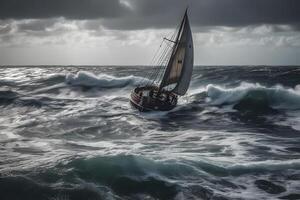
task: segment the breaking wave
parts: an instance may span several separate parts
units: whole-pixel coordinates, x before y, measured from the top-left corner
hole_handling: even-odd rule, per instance
[[[152,71],[149,67],[66,67],[62,66],[44,67],[0,68],[0,128],[0,199],[50,200],[59,199],[69,200],[94,199],[160,199],[164,200],[197,199],[299,199],[300,163],[299,155],[300,121],[300,71],[299,67],[220,67],[195,67],[194,74],[188,96],[180,98],[176,109],[166,112],[141,113],[130,107],[129,96],[132,89],[141,81],[148,80],[141,78]]]
[[[234,105],[239,107],[242,106],[247,106],[251,107],[256,106],[268,106],[275,109],[289,109],[294,110],[300,109],[300,92],[295,86],[295,89],[281,87],[283,86],[266,87],[259,84],[243,83],[239,86],[234,88],[227,88],[214,85],[208,85],[206,89],[207,89],[207,95],[209,99],[210,104],[215,105]]]
[[[113,88],[124,87],[128,85],[137,85],[141,82],[143,81],[147,81],[147,79],[141,77],[133,76],[133,75],[121,77],[116,77],[111,75],[103,74],[98,75],[98,76],[92,73],[84,71],[80,71],[76,74],[67,74],[65,79],[66,83],[73,86],[94,87],[109,88]]]

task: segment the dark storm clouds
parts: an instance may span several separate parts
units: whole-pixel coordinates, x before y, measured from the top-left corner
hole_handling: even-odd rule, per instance
[[[194,0],[192,1],[182,0],[90,0],[0,0],[0,19],[43,19],[48,18],[63,17],[67,19],[102,19],[104,26],[114,29],[128,29],[163,28],[173,26],[178,20],[188,2],[190,9],[191,20],[194,26],[229,26],[238,27],[251,25],[270,24],[281,24],[290,25],[296,29],[299,29],[300,17],[300,0]]]
[[[107,17],[114,17],[122,15],[124,11],[124,6],[117,0],[0,0],[0,18],[4,19],[8,18],[19,19],[30,19],[43,18],[64,17],[70,19],[87,19]]]

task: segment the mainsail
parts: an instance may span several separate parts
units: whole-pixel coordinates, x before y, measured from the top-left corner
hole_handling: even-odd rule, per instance
[[[188,89],[192,75],[194,58],[193,46],[193,42],[191,30],[187,13],[186,11],[177,34],[175,42],[170,59],[167,65],[162,81],[160,85],[160,89],[172,84],[177,84],[172,91],[176,94],[180,95],[184,95]]]

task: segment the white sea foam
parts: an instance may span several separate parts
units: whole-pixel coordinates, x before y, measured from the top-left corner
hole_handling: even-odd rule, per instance
[[[274,108],[287,109],[300,109],[300,92],[296,87],[295,89],[291,88],[285,88],[281,86],[267,87],[263,86],[259,84],[246,83],[242,83],[239,87],[228,88],[224,87],[215,85],[208,85],[206,89],[207,91],[207,95],[209,98],[209,103],[213,105],[222,105],[235,104],[246,98],[250,98],[253,100],[262,100],[268,102],[269,106]]]
[[[124,87],[128,85],[137,85],[141,82],[143,81],[147,81],[147,79],[141,77],[133,76],[133,75],[121,77],[117,77],[110,75],[104,74],[96,75],[92,73],[84,71],[80,71],[76,74],[71,74],[71,73],[66,75],[66,83],[75,86],[83,86],[96,87],[109,88],[113,88]]]
[[[274,160],[270,160],[255,162],[250,162],[241,164],[237,164],[230,166],[226,167],[228,168],[226,169],[236,173],[241,173],[241,174],[249,172],[264,171],[275,171],[282,170],[295,169],[299,169],[300,167],[300,160],[298,159],[293,159],[289,160],[281,161]]]

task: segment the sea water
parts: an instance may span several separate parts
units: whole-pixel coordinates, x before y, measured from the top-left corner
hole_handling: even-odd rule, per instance
[[[72,66],[9,67],[1,66],[0,74],[0,200],[97,199],[177,199],[300,199],[300,68],[288,66],[277,67],[265,66],[196,66],[188,93],[179,99],[178,105],[173,111],[141,113],[129,105],[130,90],[146,80],[153,68],[144,66],[98,66],[86,67]]]

